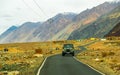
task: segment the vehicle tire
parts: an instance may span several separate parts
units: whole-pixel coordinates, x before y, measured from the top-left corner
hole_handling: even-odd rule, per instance
[[[62,56],[65,56],[65,54],[66,53],[62,52]]]
[[[74,56],[74,52],[72,52],[72,56]]]

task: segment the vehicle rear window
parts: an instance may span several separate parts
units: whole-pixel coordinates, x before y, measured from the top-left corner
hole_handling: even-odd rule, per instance
[[[73,45],[74,44],[64,44],[63,48],[74,48]]]

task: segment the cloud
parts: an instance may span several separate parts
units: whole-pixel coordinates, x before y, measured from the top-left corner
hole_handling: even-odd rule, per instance
[[[114,0],[37,0],[35,1],[39,4],[43,11],[40,10],[35,4],[33,1],[34,0],[24,0],[33,10],[32,10],[25,5],[23,1],[23,0],[0,0],[0,32],[6,29],[10,26],[12,25],[16,25],[20,24],[19,25],[25,22],[30,21],[44,21],[48,19],[49,18],[50,18],[59,13],[65,12],[69,12],[80,13],[82,11],[87,9],[88,7],[89,9],[102,3],[106,1],[116,1]],[[44,15],[43,10],[44,11],[46,15],[47,14],[47,15],[48,16]],[[34,13],[37,12],[38,14]],[[120,1],[120,0],[117,0],[119,1]],[[39,13],[39,17],[38,15]]]
[[[20,7],[16,8],[16,10],[22,10],[22,8],[18,8]]]
[[[6,14],[4,15],[3,15],[0,17],[7,18],[11,18],[12,16],[13,15]]]

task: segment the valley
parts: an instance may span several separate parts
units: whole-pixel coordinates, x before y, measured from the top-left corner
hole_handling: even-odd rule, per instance
[[[4,9],[0,11],[0,16],[1,20],[0,25],[0,59],[0,75],[57,75],[55,74],[62,75],[96,75],[120,75],[120,58],[119,60],[120,54],[120,1],[115,0],[117,1],[102,1],[98,4],[89,4],[93,6],[91,7],[86,7],[87,0],[83,6],[85,6],[84,10],[82,10],[81,6],[74,9],[81,8],[81,10],[76,10],[81,12],[77,13],[72,13],[75,12],[74,10],[71,12],[58,11],[55,15],[55,12],[51,17],[46,16],[53,12],[52,8],[46,15],[41,9],[39,5],[35,1],[30,3],[37,4],[37,7],[32,7],[38,11],[35,12],[38,12],[36,16],[35,17],[34,11],[32,12],[27,10],[27,8],[23,7],[23,8],[15,6],[14,12],[9,13],[7,10],[9,7]],[[62,56],[63,46],[65,44],[73,44],[75,49],[67,48],[66,49],[68,52],[65,53],[69,53],[67,56]],[[43,21],[40,20],[45,17],[39,16],[37,15],[41,13],[38,10],[39,8],[43,12],[46,17],[47,19]],[[76,50],[71,53],[75,52],[75,56],[69,56],[70,53],[69,50]],[[26,5],[27,0],[26,1],[22,0],[24,4],[30,8],[29,5],[30,4]],[[14,19],[14,17],[20,17],[18,19]],[[8,12],[8,13],[4,14],[3,12]],[[13,16],[13,14],[16,14],[16,16]],[[50,8],[46,8],[45,10],[49,9]],[[23,10],[26,12],[28,13],[24,13]],[[61,5],[59,7],[61,10]],[[18,3],[19,6],[19,0],[17,3]],[[72,6],[69,7],[72,9]],[[22,14],[19,12],[22,11]],[[31,16],[31,20],[29,20],[30,18]],[[82,0],[81,1],[78,2],[82,2]],[[38,9],[35,8],[38,7]],[[7,31],[2,31],[5,30]]]
[[[85,40],[76,40],[62,41],[44,42],[39,42],[21,43],[5,44],[1,44],[0,47],[0,69],[0,74],[4,73],[8,73],[8,75],[15,74],[26,75],[24,74],[34,75],[36,74],[39,67],[42,63],[44,59],[45,58],[49,56],[59,54],[62,56],[61,54],[62,52],[62,48],[63,44],[67,43],[71,43],[74,44],[75,48],[75,50],[78,50],[83,51],[78,54],[77,54],[74,56],[82,62],[86,64],[88,64],[101,72],[107,75],[119,75],[120,71],[119,72],[120,66],[119,64],[120,60],[119,61],[120,50],[119,52],[120,46],[119,48],[120,41],[118,40],[105,40],[103,41],[99,39],[94,40],[92,39],[87,39]],[[78,47],[83,46],[88,50],[82,50]],[[7,48],[8,50],[9,51],[4,51],[4,48]],[[95,43],[90,43],[93,42]]]

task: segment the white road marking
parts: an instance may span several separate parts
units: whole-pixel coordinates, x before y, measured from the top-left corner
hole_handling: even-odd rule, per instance
[[[75,57],[73,57],[74,59],[81,63],[85,64],[86,65],[97,72],[103,75],[105,75],[105,74],[101,72],[89,65],[82,62],[79,61],[81,60],[79,60]],[[39,69],[38,70],[37,75],[39,75],[41,70],[45,63],[48,57],[46,57],[43,62]],[[51,57],[50,55],[49,57]]]
[[[81,63],[85,64],[86,65],[97,72],[103,75],[105,75],[105,74],[101,72],[89,65],[82,62],[79,61],[81,60],[79,60],[75,57],[73,57],[74,59]]]
[[[47,57],[46,57],[43,62],[39,69],[38,70],[37,75],[39,75],[41,70],[45,63],[47,59]]]
[[[39,75],[41,70],[45,63],[48,57],[55,56],[53,55],[46,57],[43,62],[39,69],[38,70],[37,75]],[[57,55],[59,54],[54,54]]]

